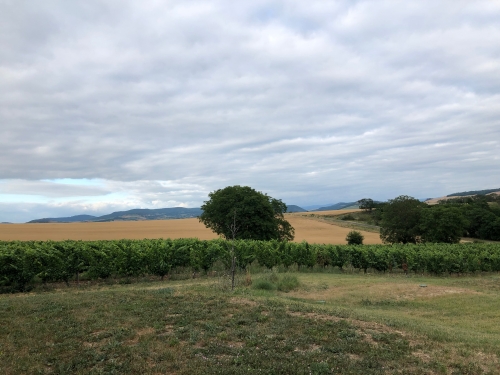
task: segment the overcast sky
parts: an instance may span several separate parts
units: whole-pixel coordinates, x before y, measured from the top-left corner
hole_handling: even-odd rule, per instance
[[[404,194],[420,198],[436,197],[459,191],[500,187],[500,1],[439,0],[391,1],[309,1],[115,0],[57,1],[0,0],[0,221],[22,222],[37,218],[85,214],[102,214],[130,208],[200,207],[210,191],[234,184],[250,186],[290,204],[307,205],[352,201],[367,197],[383,201]]]

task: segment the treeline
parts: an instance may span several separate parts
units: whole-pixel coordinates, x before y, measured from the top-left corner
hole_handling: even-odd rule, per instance
[[[386,202],[375,202],[370,199],[359,200],[360,206],[374,223],[380,226],[381,239],[386,243],[458,243],[462,237],[468,237],[496,241],[500,241],[500,195],[487,195],[468,197],[461,197],[442,200],[436,205],[429,205],[414,198],[402,195]]]
[[[438,206],[434,209],[457,210],[464,220],[463,236],[488,240],[500,241],[500,195],[484,195],[480,196],[466,197],[449,199],[440,201]]]
[[[91,280],[152,275],[163,277],[180,268],[189,268],[192,272],[208,271],[219,261],[228,269],[231,263],[230,242],[221,239],[208,241],[193,239],[157,239],[153,240],[85,241],[60,241],[0,242],[0,289],[4,291],[26,291],[35,283],[78,281],[82,276]],[[500,245],[483,243],[456,244],[384,245],[353,246],[343,245],[325,245],[272,241],[236,240],[234,246],[237,266],[244,269],[255,261],[268,268],[279,266],[287,268],[293,265],[310,268],[315,266],[344,268],[349,266],[365,272],[370,269],[382,272],[397,270],[438,275],[448,273],[500,272]]]

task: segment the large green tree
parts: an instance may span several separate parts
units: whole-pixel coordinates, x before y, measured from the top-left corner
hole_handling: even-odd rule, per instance
[[[209,193],[209,200],[201,207],[203,212],[198,219],[216,233],[228,239],[234,238],[239,239],[270,240],[274,239],[281,240],[294,240],[294,230],[290,223],[283,218],[287,210],[286,204],[279,200],[257,191],[247,186],[235,185]]]
[[[426,204],[412,197],[402,195],[388,201],[383,210],[382,219],[380,226],[380,237],[384,243],[416,243],[420,241],[420,236],[421,232],[420,223],[422,212]]]
[[[442,243],[458,243],[463,234],[464,230],[468,224],[461,211],[458,207],[450,207],[439,205],[427,208],[422,211],[421,222],[421,236],[422,242]]]

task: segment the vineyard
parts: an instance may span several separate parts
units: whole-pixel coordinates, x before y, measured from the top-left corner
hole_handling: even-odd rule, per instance
[[[37,283],[78,281],[82,276],[92,280],[116,277],[134,277],[146,275],[158,276],[162,278],[178,268],[190,268],[193,272],[208,271],[219,261],[227,267],[231,264],[230,243],[220,239],[214,240],[182,239],[158,239],[154,240],[75,241],[58,241],[0,242],[0,287],[9,290],[22,291]],[[353,246],[341,245],[318,245],[314,244],[271,241],[256,241],[243,240],[234,242],[236,263],[242,270],[255,261],[268,268],[279,266],[288,267],[295,265],[300,268],[325,267],[337,267],[341,269],[348,266],[364,272],[371,270],[382,272],[398,270],[436,275],[447,274],[472,274],[478,272],[500,272],[500,245],[481,243],[456,244],[382,245]]]

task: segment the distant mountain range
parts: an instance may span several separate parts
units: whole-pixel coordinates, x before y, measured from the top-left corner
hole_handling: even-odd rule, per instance
[[[134,221],[151,220],[174,219],[198,217],[203,211],[199,208],[195,208],[173,207],[174,208],[151,209],[134,209],[126,211],[122,211],[114,212],[110,214],[96,217],[91,215],[78,215],[70,217],[54,218],[44,218],[30,221],[29,223],[59,223],[82,222],[97,222],[120,221]]]
[[[332,210],[351,209],[355,209],[359,208],[359,204],[356,202],[342,202],[335,204],[318,208],[313,210],[314,211],[327,211]]]
[[[69,217],[47,218],[38,219],[27,222],[29,223],[61,223],[84,222],[98,222],[121,221],[132,221],[155,220],[190,218],[198,217],[202,212],[201,208],[195,208],[173,207],[174,208],[151,209],[136,209],[114,212],[110,214],[101,216],[83,215],[78,215]],[[357,202],[346,203],[342,202],[333,205],[321,207],[320,205],[312,207],[318,207],[313,211],[337,210],[347,208],[357,208]],[[287,213],[302,212],[309,211],[296,205],[287,205]]]
[[[309,211],[305,209],[296,205],[287,205],[287,213],[302,212],[306,212]]]
[[[202,212],[201,208],[195,208],[173,207],[174,208],[150,209],[136,209],[114,212],[110,214],[101,216],[83,215],[78,215],[69,217],[49,218],[38,219],[30,221],[29,223],[60,223],[83,222],[131,221],[154,220],[170,219],[191,218],[198,217]],[[357,202],[340,202],[335,204],[317,205],[310,205],[302,207],[295,205],[287,205],[287,212],[292,213],[296,212],[323,211],[360,208]],[[451,194],[446,197],[473,195],[482,195],[494,193],[500,194],[500,189],[494,189],[470,191]],[[440,198],[430,198],[424,201],[430,204],[436,203],[441,199],[445,199],[445,196]]]

